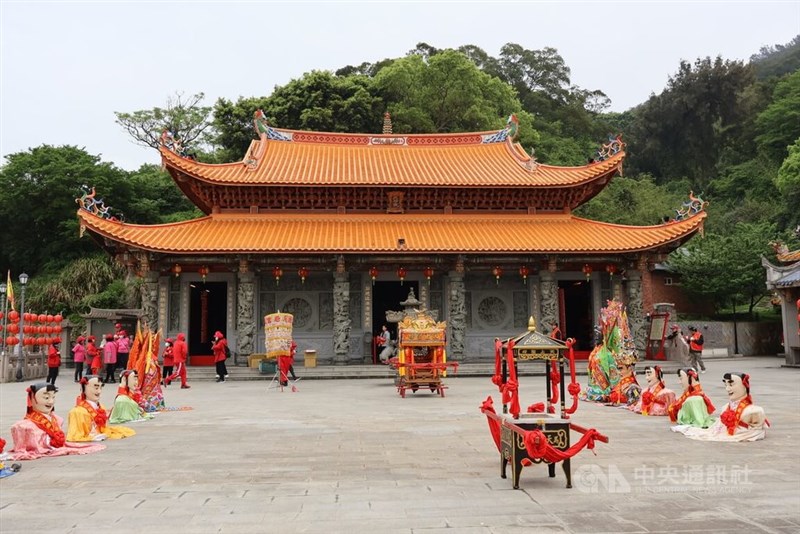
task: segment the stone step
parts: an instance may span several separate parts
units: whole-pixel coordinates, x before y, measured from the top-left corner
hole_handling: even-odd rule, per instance
[[[393,380],[397,372],[389,366],[381,365],[365,365],[321,366],[306,368],[301,365],[294,365],[295,374],[304,380],[347,379],[382,379]],[[456,372],[448,371],[448,378],[463,376],[482,376],[489,377],[494,374],[494,363],[468,363],[460,365]],[[228,380],[267,380],[273,377],[274,373],[262,374],[259,369],[240,366],[228,366]],[[216,376],[214,367],[189,367],[187,377],[189,381],[214,381]],[[518,365],[519,376],[544,376],[544,365],[540,362],[527,362]],[[640,362],[637,366],[639,375],[643,375],[643,368],[649,364],[657,364],[661,366],[665,374],[674,373],[683,365],[677,362],[667,361]],[[587,373],[587,361],[576,361],[576,374],[584,377]],[[569,368],[565,365],[565,373],[569,382]]]

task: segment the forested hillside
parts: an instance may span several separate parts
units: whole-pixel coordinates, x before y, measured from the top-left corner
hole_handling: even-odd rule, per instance
[[[579,211],[579,215],[610,222],[641,225],[658,224],[687,198],[690,190],[708,201],[707,239],[693,239],[688,248],[699,253],[713,245],[726,271],[715,275],[738,283],[716,284],[706,296],[724,307],[731,296],[752,306],[763,296],[763,283],[742,278],[765,276],[757,262],[760,253],[769,254],[768,241],[779,239],[796,246],[791,230],[800,224],[800,37],[791,42],[764,48],[745,62],[708,57],[678,64],[663,91],[624,113],[608,113],[609,101],[601,88],[580,88],[571,82],[569,67],[555,49],[530,50],[509,42],[496,57],[473,45],[441,50],[422,42],[403,57],[306,73],[269,93],[204,105],[204,95],[176,96],[149,109],[117,112],[117,121],[138,143],[155,147],[161,131],[167,129],[183,140],[186,149],[204,162],[227,162],[241,159],[255,135],[252,124],[254,110],[263,109],[271,124],[283,128],[324,131],[379,133],[388,110],[396,133],[460,132],[500,129],[511,112],[520,118],[519,142],[541,162],[558,165],[584,165],[610,133],[621,133],[627,143],[625,173]],[[133,305],[132,294],[123,284],[97,285],[97,280],[116,281],[121,273],[102,266],[109,262],[88,239],[78,239],[74,200],[83,184],[95,187],[127,222],[149,224],[190,218],[200,215],[161,169],[150,164],[129,173],[81,148],[42,146],[8,156],[0,172],[0,217],[5,231],[0,234],[0,264],[18,273],[23,268],[32,276],[31,297],[39,309],[81,310],[90,304]],[[80,288],[74,277],[89,274],[96,275],[93,293],[71,294],[58,288]],[[94,269],[63,269],[72,262],[94,254]],[[694,266],[678,259],[673,263],[690,278]],[[731,243],[747,241],[749,250],[733,253]]]

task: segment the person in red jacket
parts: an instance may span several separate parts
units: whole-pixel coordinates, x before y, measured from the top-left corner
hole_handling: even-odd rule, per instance
[[[173,349],[173,357],[176,368],[175,372],[169,377],[167,379],[166,383],[168,384],[177,377],[180,376],[181,380],[181,388],[186,389],[191,387],[186,382],[187,378],[186,371],[186,364],[188,352],[184,333],[178,333]]]
[[[227,341],[224,336],[220,331],[216,331],[212,343],[212,348],[216,370],[216,382],[224,382],[228,375],[225,361],[227,357]]]
[[[59,343],[57,341],[50,345],[48,352],[48,357],[47,361],[48,369],[48,375],[46,381],[54,386],[59,372],[59,368],[61,363],[61,359],[59,347]]]
[[[699,332],[697,328],[693,326],[688,326],[691,333],[689,340],[689,355],[690,363],[694,369],[701,373],[706,373],[706,367],[702,359],[702,355],[704,340],[702,333]]]
[[[162,384],[166,387],[168,384],[168,377],[172,376],[174,364],[173,348],[174,340],[171,338],[167,338],[165,344],[165,349],[163,355],[163,369]]]
[[[87,340],[86,353],[87,361],[89,361],[89,366],[91,370],[91,375],[95,376],[99,376],[99,373],[102,366],[102,362],[99,351],[95,344],[95,336],[89,336]]]

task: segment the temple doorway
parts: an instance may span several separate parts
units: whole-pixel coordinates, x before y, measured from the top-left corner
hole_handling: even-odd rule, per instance
[[[577,358],[586,359],[593,346],[593,307],[590,282],[583,280],[568,280],[559,282],[559,301],[561,313],[560,324],[561,330],[565,339],[570,337],[576,340],[575,349]]]
[[[386,325],[391,334],[391,339],[396,342],[397,338],[397,323],[392,323],[387,321],[386,316],[386,311],[402,311],[403,307],[400,303],[407,299],[412,288],[416,297],[419,298],[419,284],[415,281],[404,281],[402,284],[398,281],[376,281],[374,286],[372,307],[373,313],[372,317],[373,333],[373,339],[380,334],[382,325]]]
[[[227,297],[227,282],[195,282],[190,284],[189,332],[187,341],[190,359],[189,365],[213,365],[213,353],[211,349],[213,334],[218,330],[224,333],[227,338],[226,323]]]

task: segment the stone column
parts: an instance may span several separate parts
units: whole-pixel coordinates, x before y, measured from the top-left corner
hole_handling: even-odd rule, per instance
[[[146,271],[144,278],[144,282],[142,292],[142,298],[143,322],[154,332],[158,330],[158,322],[159,318],[158,309],[158,283],[159,273],[155,271]]]
[[[449,325],[450,329],[449,350],[449,359],[456,361],[464,359],[465,343],[466,319],[466,307],[464,273],[464,261],[463,257],[459,257],[455,267],[455,271],[449,273],[450,282],[449,287]]]
[[[236,326],[237,335],[236,340],[236,348],[234,356],[234,362],[238,363],[238,356],[244,357],[256,352],[254,345],[256,333],[256,326],[260,325],[260,321],[255,318],[255,274],[248,271],[246,265],[243,270],[240,263],[237,284],[237,303]]]
[[[642,297],[641,274],[638,270],[632,270],[627,272],[627,312],[630,325],[631,331],[637,351],[640,357],[643,358],[645,353],[647,333],[647,326],[644,319]]]
[[[557,269],[555,257],[548,260],[548,268],[540,273],[540,287],[541,323],[537,327],[538,332],[549,333],[551,325],[558,322],[559,317],[558,300],[558,285],[555,277],[555,273]]]
[[[343,257],[340,256],[337,262],[336,272],[334,275],[333,300],[334,360],[334,365],[346,365],[349,359],[349,347],[351,323],[349,316],[349,278],[345,268]]]

